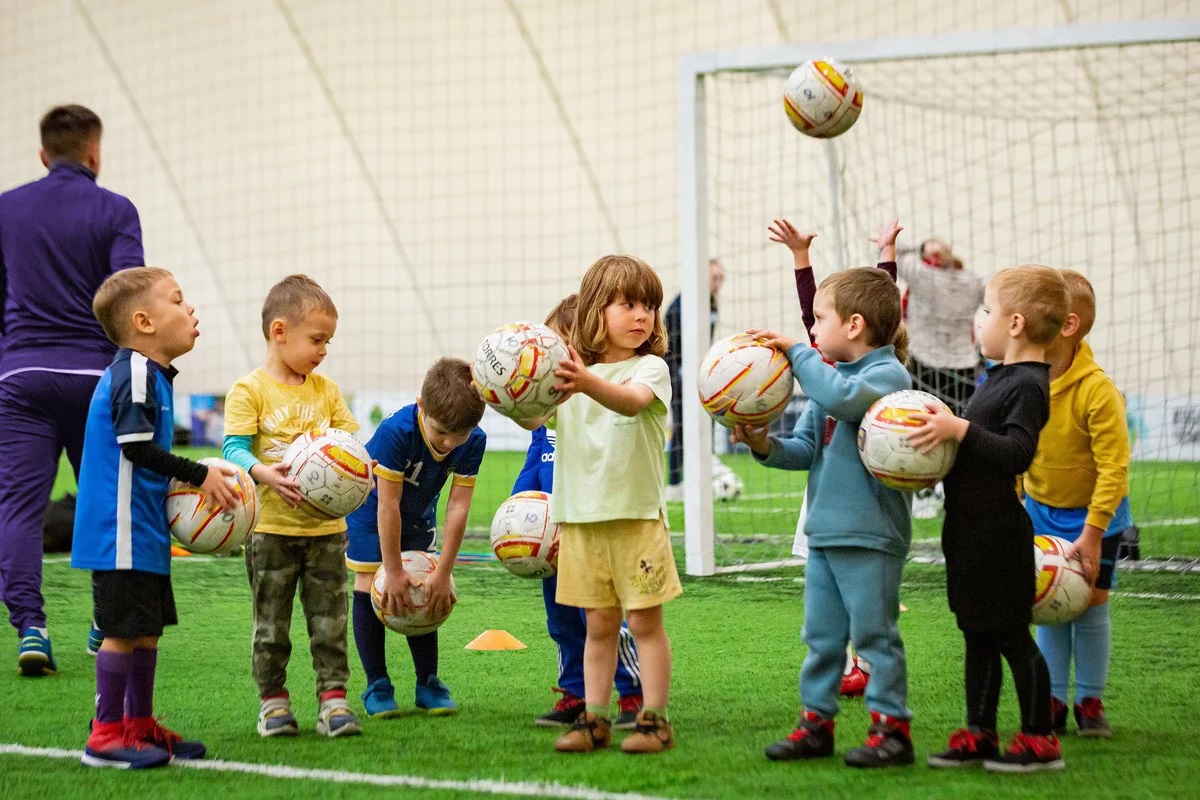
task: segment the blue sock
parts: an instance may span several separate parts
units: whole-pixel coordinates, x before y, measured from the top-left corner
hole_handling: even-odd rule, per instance
[[[368,592],[353,591],[353,628],[357,650],[366,675],[367,683],[370,684],[379,679],[388,677],[385,653],[385,628],[376,615]]]
[[[1048,668],[1050,679],[1052,696],[1066,704],[1069,696],[1070,667],[1072,655],[1073,622],[1062,625],[1054,626],[1036,626],[1036,641]]]
[[[1087,697],[1102,698],[1107,681],[1111,647],[1111,623],[1109,605],[1105,603],[1090,608],[1074,622],[1076,637],[1076,703]]]

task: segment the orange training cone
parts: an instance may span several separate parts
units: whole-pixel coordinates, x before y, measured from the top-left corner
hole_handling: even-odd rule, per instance
[[[176,545],[171,545],[171,553],[172,557],[185,557],[193,555],[190,551]]]
[[[465,646],[465,649],[482,651],[489,650],[514,650],[525,649],[526,645],[504,630],[486,630]]]

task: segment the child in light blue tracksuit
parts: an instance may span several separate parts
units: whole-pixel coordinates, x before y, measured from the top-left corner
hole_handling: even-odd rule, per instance
[[[910,735],[905,654],[898,628],[900,583],[911,536],[909,496],[886,487],[869,474],[858,457],[858,427],[869,406],[888,393],[911,388],[911,379],[904,365],[908,337],[901,320],[899,291],[884,270],[849,268],[822,281],[815,298],[814,348],[772,332],[754,332],[785,352],[809,402],[790,437],[769,437],[766,430],[736,426],[731,440],[745,442],[764,466],[808,471],[806,533],[809,544],[805,589],[805,615],[802,637],[810,649],[799,674],[803,715],[794,733],[765,749],[771,760],[811,759],[833,755],[834,721],[848,640],[874,668],[864,696],[873,720],[865,744],[846,753],[845,760],[849,766],[872,767],[911,764],[915,760]]]

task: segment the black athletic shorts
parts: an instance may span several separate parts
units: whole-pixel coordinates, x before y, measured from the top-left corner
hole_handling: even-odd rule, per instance
[[[97,628],[107,637],[120,638],[158,637],[162,635],[165,626],[177,624],[177,612],[169,575],[133,570],[113,570],[109,571],[92,571],[94,617]]]

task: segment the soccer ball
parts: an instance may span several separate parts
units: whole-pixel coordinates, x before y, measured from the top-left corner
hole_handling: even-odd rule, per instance
[[[806,135],[817,138],[832,138],[844,133],[854,124],[862,110],[863,94],[852,69],[832,59],[809,60],[797,68],[789,75],[784,92],[784,107],[789,120],[795,128]]]
[[[550,522],[549,513],[550,494],[538,491],[524,491],[516,494],[504,501],[493,518],[490,537],[492,549],[503,566],[514,575],[525,578],[544,579],[556,573],[559,544],[559,525]]]
[[[1040,625],[1060,625],[1074,620],[1087,609],[1090,601],[1091,588],[1084,576],[1081,560],[1078,555],[1068,561],[1064,554],[1070,543],[1058,537],[1038,535],[1034,537],[1034,546],[1036,585],[1033,613],[1033,623]]]
[[[314,516],[324,519],[338,519],[346,516],[362,505],[371,490],[373,472],[372,459],[365,447],[346,431],[331,428],[311,431],[296,438],[284,454],[283,461],[290,465],[288,475],[298,481],[303,501],[301,507]]]
[[[740,476],[730,470],[721,472],[713,472],[713,497],[720,501],[729,501],[736,500],[741,494],[744,489],[744,484]]]
[[[887,395],[874,403],[864,416],[859,427],[858,446],[860,457],[868,472],[889,488],[910,491],[916,491],[936,485],[952,467],[957,450],[957,443],[952,440],[941,442],[929,453],[921,453],[909,443],[907,435],[924,423],[911,417],[914,412],[927,412],[930,405],[950,411],[948,407],[933,395],[918,390],[901,390]]]
[[[439,617],[432,617],[427,608],[427,597],[424,585],[427,576],[438,567],[438,557],[435,553],[423,551],[404,551],[401,555],[404,569],[418,581],[418,585],[410,588],[410,596],[415,610],[407,613],[396,613],[382,608],[381,602],[383,582],[386,575],[385,567],[380,566],[373,577],[371,588],[371,602],[376,615],[388,629],[406,636],[416,636],[431,632],[439,628],[448,617],[449,612]],[[451,576],[451,590],[456,589]]]
[[[747,333],[740,333],[714,343],[702,361],[697,382],[701,406],[718,423],[728,428],[743,424],[759,427],[768,425],[782,414],[792,396],[793,378],[789,361],[783,353]]]
[[[226,466],[236,470],[236,476],[226,478],[238,496],[239,506],[231,511],[223,511],[216,503],[211,503],[201,489],[176,479],[170,481],[165,507],[170,532],[182,547],[194,553],[225,555],[237,550],[253,530],[258,517],[258,500],[254,483],[246,471],[222,459],[209,457],[199,460],[200,464]]]
[[[471,368],[472,382],[485,402],[500,413],[516,420],[528,420],[547,415],[554,410],[559,396],[553,388],[559,381],[553,374],[559,363],[569,357],[567,345],[557,333],[546,325],[527,322],[515,322],[501,326],[484,338],[478,348]]]

